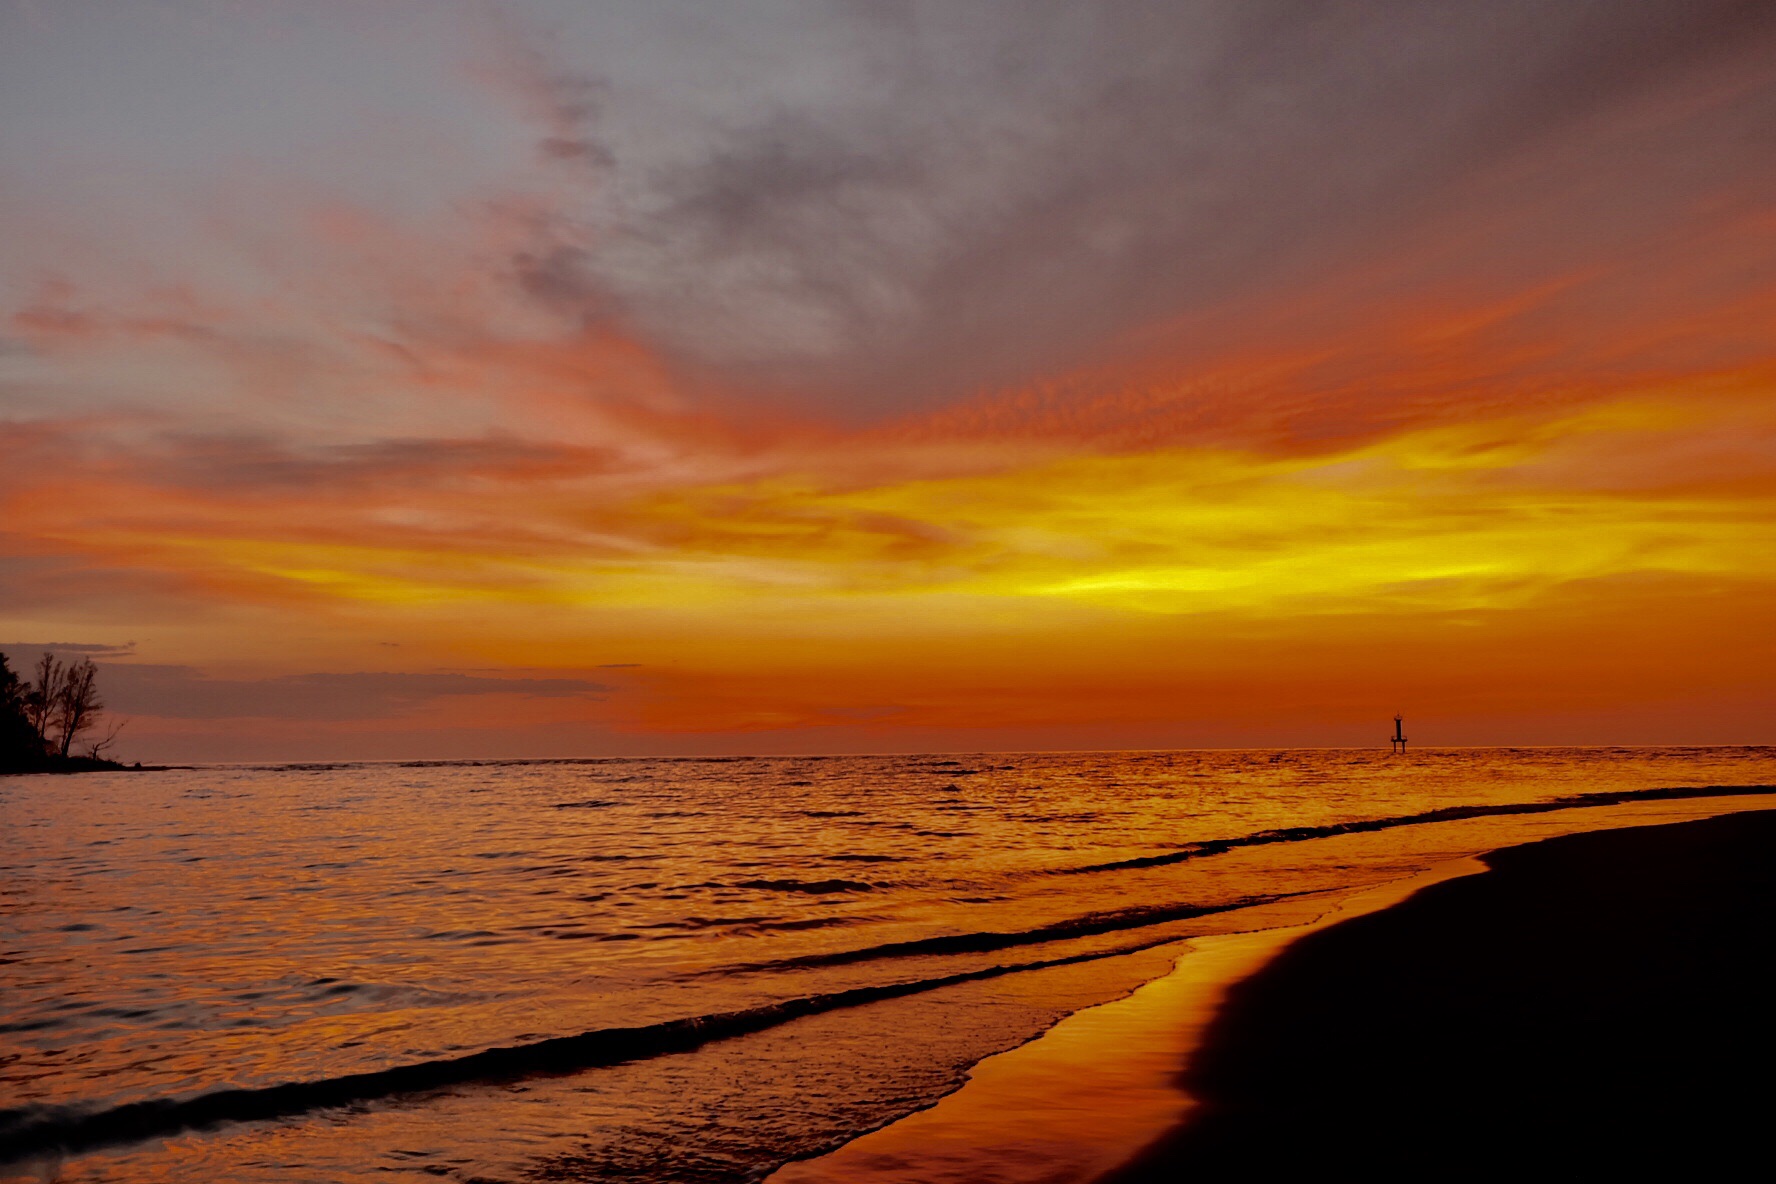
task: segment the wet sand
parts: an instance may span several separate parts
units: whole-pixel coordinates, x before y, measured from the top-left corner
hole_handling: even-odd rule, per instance
[[[1189,939],[1171,974],[1142,986],[1125,998],[1073,1013],[1037,1039],[975,1065],[965,1086],[936,1105],[871,1132],[822,1157],[788,1164],[770,1178],[770,1184],[1047,1184],[1094,1180],[1122,1165],[1189,1115],[1196,1100],[1180,1086],[1178,1067],[1201,1042],[1231,985],[1248,978],[1299,937],[1353,916],[1389,907],[1433,883],[1486,870],[1475,859],[1456,859],[1416,876],[1342,894],[1282,901],[1244,911],[1247,930]]]
[[[1484,855],[1489,872],[1432,885],[1396,906],[1310,933],[1230,991],[1180,1081],[1195,1102],[1183,1124],[1106,1179],[1125,1184],[1191,1179],[1274,1178],[1285,1171],[1378,1177],[1626,1172],[1717,1178],[1765,1159],[1776,1049],[1776,811],[1756,811],[1680,823],[1575,834]]]

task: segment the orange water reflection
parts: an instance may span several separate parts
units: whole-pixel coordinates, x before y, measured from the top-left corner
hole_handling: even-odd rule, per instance
[[[1760,751],[1425,753],[1395,764],[1373,753],[1187,753],[480,767],[206,771],[153,778],[7,781],[9,920],[5,1086],[13,1102],[90,1107],[339,1077],[563,1036],[889,984],[908,993],[841,1006],[720,1042],[574,1073],[463,1081],[434,1094],[395,1093],[82,1155],[61,1168],[66,1180],[329,1178],[440,1167],[464,1177],[674,1178],[677,1171],[757,1173],[789,1158],[813,1156],[952,1091],[980,1059],[1022,1043],[1063,1017],[1165,974],[1181,941],[1302,920],[1350,893],[1496,846],[1579,829],[1766,805],[1770,799],[1683,800],[1449,821],[1232,849],[1182,862],[1081,871],[1277,826],[1398,815],[1461,802],[1519,802],[1601,787],[1776,780],[1776,760]],[[1228,910],[1243,899],[1282,894],[1276,905]]]

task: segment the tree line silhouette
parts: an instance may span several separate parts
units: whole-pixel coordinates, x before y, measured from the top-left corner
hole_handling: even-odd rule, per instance
[[[22,678],[11,667],[6,655],[0,652],[0,772],[51,771],[120,767],[103,755],[117,738],[121,723],[102,733],[96,727],[105,707],[97,689],[97,668],[89,657],[66,663],[52,653],[44,652],[28,678]],[[89,737],[83,751],[75,750],[83,735]]]

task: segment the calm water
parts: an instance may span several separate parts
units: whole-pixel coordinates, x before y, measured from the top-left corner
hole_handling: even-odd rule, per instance
[[[1776,785],[1776,749],[1540,750],[1234,752],[235,767],[134,774],[0,778],[0,1121],[0,1177],[88,1180],[447,1178],[461,1180],[747,1180],[931,1102],[984,1056],[1028,1039],[1069,1011],[1115,996],[1169,968],[1184,937],[1242,927],[1240,905],[1284,897],[1321,909],[1331,893],[1402,876],[1452,856],[1578,828],[1711,812],[1723,803],[1684,798],[1461,817],[1463,810],[1674,787]],[[81,1147],[79,1154],[20,1158],[23,1149],[56,1142]],[[1340,824],[1377,820],[1396,824],[1333,834]]]

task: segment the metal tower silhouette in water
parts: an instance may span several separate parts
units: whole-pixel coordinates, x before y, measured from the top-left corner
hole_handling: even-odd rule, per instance
[[[1390,751],[1404,753],[1406,748],[1407,739],[1403,733],[1403,716],[1397,712],[1394,718],[1395,730],[1390,742]]]

